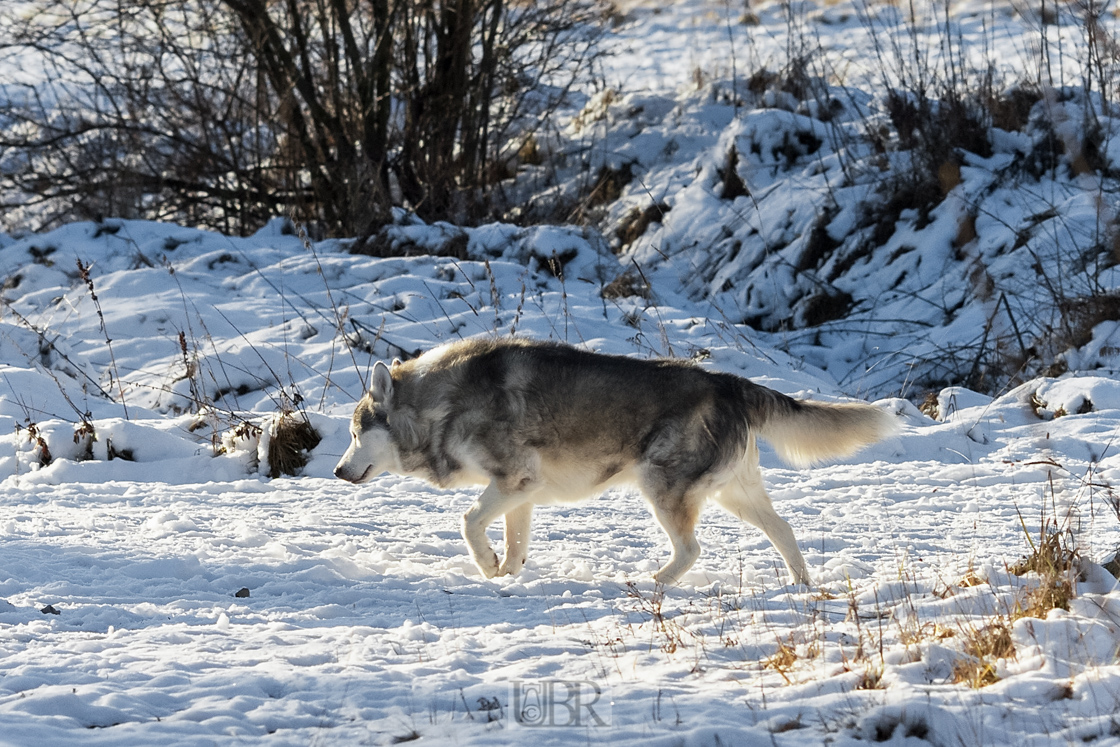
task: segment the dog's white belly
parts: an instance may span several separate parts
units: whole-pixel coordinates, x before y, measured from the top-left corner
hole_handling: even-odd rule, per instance
[[[550,460],[543,458],[541,464],[541,487],[532,497],[533,502],[539,504],[558,504],[579,502],[599,495],[608,489],[618,485],[636,482],[636,475],[632,464],[604,479],[605,466],[592,460],[581,461],[563,460]]]
[[[483,472],[475,470],[465,469],[460,469],[450,475],[441,487],[448,489],[454,489],[487,484],[491,481],[491,478]]]

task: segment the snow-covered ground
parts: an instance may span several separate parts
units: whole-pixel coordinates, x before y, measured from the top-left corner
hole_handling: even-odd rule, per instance
[[[943,420],[931,420],[906,400],[883,400],[903,424],[902,435],[840,465],[796,472],[765,456],[772,495],[795,527],[819,587],[786,588],[777,555],[758,532],[712,508],[702,524],[703,556],[679,587],[660,593],[649,579],[666,555],[665,541],[637,495],[621,491],[586,505],[538,510],[529,565],[517,578],[482,581],[468,559],[457,525],[475,491],[439,492],[415,480],[386,477],[358,489],[329,477],[346,439],[346,418],[372,355],[349,353],[336,333],[332,301],[379,357],[398,355],[461,335],[509,332],[566,339],[611,352],[689,354],[795,394],[830,397],[839,393],[824,375],[753,343],[750,332],[706,320],[685,306],[604,302],[591,278],[614,262],[574,230],[485,228],[470,231],[470,252],[490,263],[443,258],[377,259],[347,254],[336,241],[307,248],[275,229],[244,240],[153,223],[79,224],[11,243],[0,252],[7,276],[21,275],[4,322],[0,522],[3,738],[13,743],[86,741],[110,744],[169,742],[379,743],[416,734],[437,743],[519,743],[526,737],[507,730],[510,683],[556,680],[596,683],[610,697],[610,726],[602,738],[573,727],[548,730],[544,740],[730,744],[773,737],[778,743],[839,742],[910,733],[946,745],[1115,736],[1120,690],[1120,593],[1108,573],[1091,564],[1070,610],[1012,624],[1016,656],[998,663],[1000,682],[979,691],[949,681],[967,632],[1011,612],[1032,580],[1009,575],[1005,567],[1030,550],[1020,515],[1035,542],[1043,519],[1070,520],[1085,559],[1103,560],[1120,542],[1113,494],[1120,458],[1111,443],[1120,424],[1120,381],[1092,376],[1033,381],[995,400],[962,389],[942,392]],[[281,385],[291,402],[298,394],[323,439],[301,477],[270,480],[260,474],[256,440],[231,438],[237,412],[267,428]],[[524,257],[577,247],[563,284]],[[111,357],[89,289],[75,277],[78,258],[88,264],[113,351]],[[798,652],[788,665],[767,664],[784,647]],[[84,416],[97,440],[74,438]],[[191,389],[214,409],[195,413]],[[433,240],[437,230],[414,225],[413,234]],[[48,265],[27,260],[50,249]],[[857,689],[870,671],[877,687]],[[53,458],[45,467],[39,437]]]
[[[693,69],[726,80],[727,3],[693,1],[653,10],[637,3],[617,31],[619,94],[567,131],[571,144],[590,137],[600,145],[594,168],[632,161],[640,176],[605,213],[608,224],[652,199],[672,209],[619,255],[618,239],[578,227],[426,226],[403,214],[387,234],[401,254],[465,245],[466,257],[364,257],[343,240],[306,245],[280,219],[251,238],[230,238],[188,227],[108,219],[0,241],[0,744],[37,744],[598,744],[1120,744],[1120,588],[1101,566],[1120,547],[1120,464],[1116,321],[1101,321],[1077,349],[1059,351],[1070,373],[996,387],[997,396],[939,387],[923,413],[914,404],[940,372],[917,370],[941,351],[985,351],[978,337],[1042,336],[1055,300],[1032,273],[1061,278],[1072,298],[1083,275],[1066,270],[1115,214],[1115,194],[1069,171],[1011,190],[1001,170],[1031,145],[1008,133],[990,159],[963,167],[958,190],[923,220],[905,214],[885,245],[831,278],[856,302],[848,323],[819,330],[757,332],[737,322],[795,315],[807,273],[789,273],[824,202],[840,257],[859,246],[857,206],[874,194],[874,182],[844,181],[840,144],[767,164],[763,143],[823,126],[791,105],[739,112],[694,85]],[[614,354],[687,356],[795,395],[827,399],[871,394],[900,420],[900,435],[839,464],[796,471],[763,454],[770,495],[796,531],[816,584],[789,588],[777,554],[760,533],[712,507],[701,522],[702,557],[676,588],[658,590],[649,578],[669,551],[639,495],[621,490],[586,504],[537,510],[528,565],[517,578],[481,579],[457,530],[476,490],[438,491],[416,480],[385,476],[359,488],[331,478],[345,444],[347,419],[374,360],[413,354],[459,336],[513,334],[564,340]],[[1070,608],[1025,617],[1040,577],[1009,570],[1055,528],[1080,552]],[[299,476],[268,479],[265,461],[279,412],[301,411],[322,437]],[[553,715],[564,722],[575,686],[609,725],[516,726],[510,706],[551,686]],[[777,44],[743,70],[778,54],[785,22],[777,6],[760,6],[753,37]],[[720,200],[718,172],[733,142],[750,196]],[[823,40],[858,47],[858,30],[839,18],[845,6],[821,5]],[[997,654],[969,655],[970,643],[1006,626],[1009,644]],[[985,688],[954,681],[968,661],[989,666]],[[632,289],[650,283],[648,294],[603,293],[628,272]],[[972,213],[976,238],[956,248],[962,213]],[[1110,267],[1093,275],[1106,291],[1120,285]],[[1006,39],[1027,39],[1000,9]]]

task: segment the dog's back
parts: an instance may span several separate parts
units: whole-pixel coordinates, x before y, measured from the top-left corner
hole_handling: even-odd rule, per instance
[[[593,353],[558,343],[507,338],[498,340],[472,340],[453,343],[401,366],[397,373],[403,398],[415,400],[414,406],[429,417],[438,417],[483,440],[498,435],[540,450],[571,453],[585,457],[611,453],[626,459],[667,458],[656,453],[670,442],[678,449],[677,466],[694,476],[726,464],[742,455],[749,429],[772,444],[784,460],[799,467],[850,454],[888,434],[894,423],[886,413],[863,404],[828,404],[797,400],[735,375],[705,370],[692,362],[678,359],[642,359]]]

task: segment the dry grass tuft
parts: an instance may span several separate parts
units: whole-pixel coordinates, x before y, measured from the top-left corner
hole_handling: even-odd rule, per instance
[[[904,625],[899,632],[899,641],[908,647],[929,640],[942,640],[955,636],[955,631],[938,623],[928,623]]]
[[[625,188],[634,179],[633,162],[626,162],[616,169],[605,165],[601,167],[586,199],[586,203],[589,207],[593,207],[612,203],[620,198]]]
[[[970,567],[960,581],[959,586],[963,588],[970,588],[982,585],[986,582],[977,575],[974,568]]]
[[[1027,617],[1045,619],[1050,611],[1054,609],[1069,610],[1069,604],[1074,595],[1073,581],[1069,578],[1044,577],[1040,585],[1030,590],[1023,599],[1017,600],[1015,609],[1012,614],[1012,619]]]
[[[934,391],[928,391],[924,397],[922,402],[919,406],[919,410],[933,420],[940,420],[940,409],[938,392]]]
[[[1013,658],[1015,652],[1008,621],[1002,618],[998,618],[979,629],[971,628],[963,630],[965,638],[963,651],[969,658],[958,661],[953,669],[953,682],[966,684],[973,688],[981,688],[998,682],[1000,678],[996,673],[996,665],[999,659]]]
[[[868,664],[856,685],[856,690],[882,690],[886,689],[886,685],[882,682],[883,670],[881,666],[875,666]]]
[[[663,202],[651,204],[642,210],[634,206],[620,223],[615,233],[619,240],[621,248],[625,248],[645,234],[651,224],[663,222],[664,217],[671,209],[669,205]]]
[[[1049,611],[1057,608],[1067,610],[1075,592],[1074,581],[1078,572],[1080,557],[1075,545],[1075,539],[1070,528],[1059,529],[1055,520],[1043,520],[1037,542],[1024,530],[1031,549],[1030,553],[1008,569],[1013,575],[1022,576],[1032,572],[1038,575],[1040,583],[1026,594],[1025,598],[1018,601],[1011,619],[1023,617],[1045,618]]]
[[[780,639],[777,641],[778,647],[776,653],[764,659],[762,663],[763,667],[777,671],[788,684],[793,684],[788,674],[800,658],[797,653],[792,634],[784,641]]]
[[[745,183],[738,173],[739,153],[733,145],[727,153],[724,167],[719,172],[722,185],[721,199],[732,201],[739,197],[750,196],[750,192]]]
[[[631,297],[637,297],[649,300],[651,296],[651,290],[647,282],[635,272],[625,271],[604,287],[601,292],[601,297],[608,300]]]
[[[272,424],[268,449],[269,478],[277,478],[283,475],[294,475],[308,463],[309,453],[322,439],[303,415],[284,411]]]
[[[1103,567],[1114,576],[1120,579],[1120,550],[1119,548],[1111,559],[1103,564]]]

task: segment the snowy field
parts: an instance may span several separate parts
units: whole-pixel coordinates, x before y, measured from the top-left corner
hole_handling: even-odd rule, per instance
[[[644,354],[662,344],[792,393],[829,398],[838,393],[825,377],[751,343],[745,330],[718,330],[669,303],[645,309],[649,324],[664,334],[652,343],[619,319],[640,310],[602,302],[596,285],[575,279],[611,262],[571,230],[472,231],[471,252],[516,255],[525,242],[580,247],[565,284],[520,262],[423,258],[385,260],[349,255],[331,241],[307,251],[296,238],[272,232],[241,240],[156,223],[78,224],[11,243],[0,252],[8,272],[25,277],[9,298],[24,321],[5,321],[2,466],[0,545],[4,741],[24,743],[382,743],[415,736],[437,743],[521,743],[525,735],[507,731],[510,682],[559,680],[596,683],[610,699],[610,727],[602,738],[580,728],[551,728],[542,738],[559,742],[734,744],[757,738],[792,744],[916,736],[940,744],[1114,740],[1120,693],[1120,594],[1111,575],[1087,561],[1071,609],[1010,625],[1016,655],[996,662],[1000,682],[978,691],[950,681],[966,634],[1012,612],[1033,582],[1006,572],[1030,548],[1019,513],[1036,542],[1043,518],[1072,528],[1086,560],[1101,560],[1120,543],[1112,483],[1120,462],[1112,443],[1120,423],[1120,381],[1087,375],[1031,382],[995,400],[959,389],[941,393],[943,419],[935,422],[902,398],[881,401],[904,426],[900,436],[840,465],[795,472],[764,456],[774,502],[795,527],[818,586],[786,587],[779,559],[760,533],[711,508],[701,525],[702,558],[679,586],[661,593],[649,580],[668,548],[639,496],[621,491],[585,505],[538,510],[529,565],[518,577],[483,581],[470,563],[457,526],[475,491],[439,492],[415,480],[386,477],[358,489],[329,477],[346,441],[346,419],[371,355],[358,356],[358,372],[334,332],[327,290],[354,320],[385,319],[381,332],[354,327],[382,358],[460,335],[509,332],[566,338],[603,350]],[[301,478],[262,477],[257,440],[232,437],[234,403],[267,431],[279,387],[300,396],[322,438]],[[70,267],[80,258],[94,264],[93,280],[114,352],[111,359],[92,298]],[[192,413],[191,386],[215,408]],[[124,396],[116,403],[93,393],[95,382]],[[214,428],[226,436],[227,453],[214,457]],[[177,340],[181,330],[195,330],[185,357]],[[84,416],[97,440],[76,438]],[[51,265],[26,261],[51,246]]]
[[[859,240],[855,206],[874,194],[868,183],[839,184],[841,144],[776,165],[749,145],[824,126],[778,106],[741,113],[695,89],[694,68],[719,79],[732,75],[720,47],[733,27],[743,72],[778,57],[786,24],[777,6],[760,5],[758,26],[726,23],[729,3],[694,1],[653,10],[637,3],[615,31],[617,99],[587,103],[595,124],[566,129],[572,143],[593,136],[608,167],[632,160],[643,174],[608,211],[617,217],[655,197],[673,210],[620,253],[617,239],[577,227],[427,226],[402,213],[389,233],[401,255],[462,243],[466,257],[352,255],[350,241],[302,242],[282,219],[245,239],[180,226],[110,219],[0,240],[0,745],[490,744],[751,745],[1120,745],[1120,587],[1103,566],[1120,548],[1120,388],[1118,322],[1104,321],[1063,358],[1069,372],[1002,386],[996,396],[940,386],[919,411],[940,351],[984,350],[975,338],[1035,334],[1051,309],[1034,272],[1063,277],[1115,213],[1115,194],[1068,173],[1015,190],[996,179],[1025,145],[1007,132],[992,157],[966,165],[957,191],[922,222],[904,214],[889,241],[835,282],[853,297],[851,321],[808,332],[760,332],[735,322],[799,314],[801,276],[789,274],[828,192],[832,237],[842,248]],[[669,554],[666,540],[636,492],[617,491],[582,505],[537,509],[527,567],[517,577],[483,580],[470,561],[458,524],[478,490],[445,491],[392,475],[356,488],[330,476],[346,444],[348,418],[374,360],[411,356],[448,339],[510,334],[559,339],[611,354],[684,356],[797,396],[830,400],[869,396],[900,421],[899,435],[841,463],[795,471],[764,450],[764,473],[778,512],[792,524],[815,581],[811,588],[787,586],[781,560],[760,532],[711,506],[700,523],[701,558],[676,588],[658,589],[649,578]],[[1077,549],[1068,603],[1031,616],[1044,577],[1013,567],[1052,536]],[[269,477],[268,452],[283,411],[302,413],[322,438],[297,476]],[[1030,50],[1030,24],[1009,11],[963,5],[953,9],[1014,50]],[[842,4],[825,4],[804,17],[830,49],[862,43]],[[711,191],[729,144],[738,143],[752,197],[723,201]],[[514,724],[514,705],[550,686],[554,728]],[[651,287],[640,295],[603,292],[636,266]],[[966,204],[980,204],[972,243],[952,252]],[[950,297],[984,264],[994,290]],[[579,725],[566,722],[574,687],[603,723],[581,708]],[[1116,289],[1115,268],[1103,267],[1094,281]],[[1120,171],[1120,146],[1106,140],[1104,155]]]

